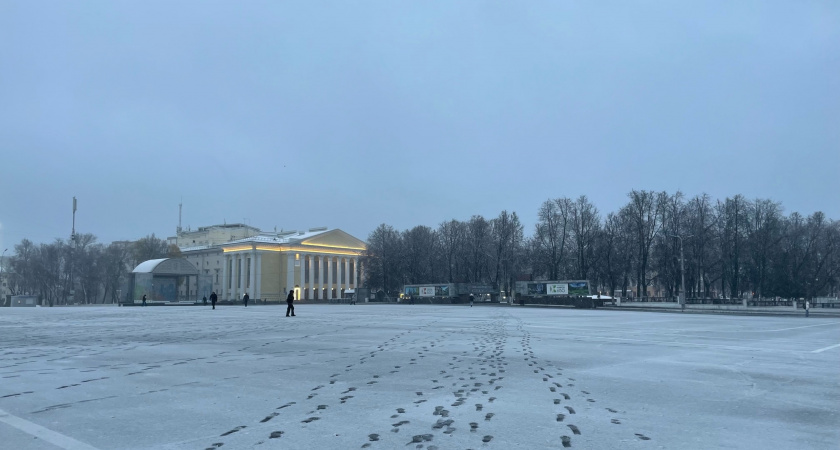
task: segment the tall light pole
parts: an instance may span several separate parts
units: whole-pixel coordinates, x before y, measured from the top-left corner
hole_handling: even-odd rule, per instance
[[[70,287],[70,297],[69,299],[71,303],[75,303],[75,297],[74,280],[73,276],[74,268],[75,251],[76,249],[77,241],[75,233],[75,215],[77,208],[77,200],[74,195],[72,205],[72,218],[71,241],[70,271],[69,277]]]
[[[685,288],[684,265],[683,241],[683,237],[692,237],[692,235],[683,236],[675,235],[671,236],[678,238],[680,242],[680,249],[681,271],[681,291],[679,301],[680,301],[681,309],[684,310],[685,308],[685,298],[686,292]]]
[[[2,292],[2,302],[0,302],[0,306],[5,306],[6,301],[5,294],[5,290],[6,290],[3,284],[3,279],[2,275],[3,275],[4,256],[8,248],[7,248],[3,250],[2,254],[0,254],[0,287],[2,287],[2,291],[1,289],[0,292]]]

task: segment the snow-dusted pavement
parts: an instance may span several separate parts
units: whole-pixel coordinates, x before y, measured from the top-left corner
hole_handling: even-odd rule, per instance
[[[840,439],[840,320],[832,318],[737,316],[485,306],[375,305],[297,305],[298,317],[285,318],[283,306],[155,307],[0,308],[0,449],[360,449],[561,449],[565,446],[581,449],[838,449]]]

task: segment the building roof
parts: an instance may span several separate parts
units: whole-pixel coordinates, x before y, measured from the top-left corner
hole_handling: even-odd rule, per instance
[[[139,264],[131,273],[151,273],[155,275],[168,275],[173,276],[198,275],[199,270],[187,260],[183,258],[166,258],[162,259],[149,260]]]
[[[330,238],[336,238],[340,240],[342,244],[353,246],[351,248],[364,249],[365,243],[339,229],[318,228],[314,228],[304,232],[305,231],[282,233],[265,233],[258,235],[229,242],[221,245],[230,245],[250,243],[296,244],[324,245],[326,240],[330,240]]]
[[[167,258],[157,259],[144,261],[137,266],[135,268],[132,272],[135,273],[149,273],[153,272],[156,267],[162,262],[166,260]]]

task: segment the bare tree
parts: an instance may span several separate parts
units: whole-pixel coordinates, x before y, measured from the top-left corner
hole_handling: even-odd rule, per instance
[[[169,253],[169,246],[164,239],[156,238],[154,234],[152,234],[134,242],[132,250],[133,264],[135,266],[147,260],[159,259],[168,257]]]
[[[130,255],[130,249],[124,244],[115,242],[107,246],[102,255],[103,261],[101,265],[103,272],[103,292],[102,303],[105,303],[106,298],[110,295],[111,303],[116,303],[120,301],[118,297],[117,292],[123,281],[128,274],[129,268],[127,265]]]
[[[782,221],[781,204],[770,200],[757,199],[751,203],[747,222],[748,232],[748,241],[747,239],[749,265],[746,274],[751,286],[751,290],[754,296],[761,297],[768,292],[768,283],[771,272],[772,262],[779,254],[779,244],[783,238],[782,231]]]
[[[647,296],[648,280],[648,268],[652,243],[662,228],[661,212],[668,195],[664,192],[658,193],[651,191],[639,191],[633,190],[629,195],[630,203],[624,207],[630,220],[630,225],[633,231],[636,249],[636,272],[637,296]]]
[[[723,202],[718,202],[717,207],[719,220],[718,225],[718,243],[720,247],[721,289],[722,296],[726,296],[726,288],[729,287],[729,293],[732,298],[741,298],[741,273],[743,269],[742,264],[745,247],[744,243],[747,231],[746,223],[750,206],[743,196],[737,195],[732,198],[728,198]]]
[[[535,232],[530,244],[534,268],[538,270],[540,274],[546,275],[550,280],[558,280],[563,272],[568,245],[570,230],[569,220],[572,201],[567,198],[559,198],[552,200],[546,200],[539,209],[537,224],[535,226]]]
[[[575,264],[575,277],[579,279],[588,279],[590,272],[590,266],[596,256],[595,251],[595,239],[600,229],[600,218],[598,210],[588,199],[584,194],[575,201],[570,203],[569,214],[569,218],[571,227],[571,240],[574,244],[576,257]]]
[[[524,241],[523,227],[516,213],[509,213],[504,209],[499,216],[491,221],[491,233],[493,244],[495,270],[491,281],[508,294],[511,287],[511,278],[517,265],[517,258],[521,253],[521,247]]]
[[[400,235],[391,225],[381,224],[368,237],[368,245],[361,259],[362,264],[365,268],[366,279],[365,283],[368,287],[382,289],[388,292],[397,292],[404,281],[401,276],[402,271],[400,265],[400,252],[401,242]]]
[[[720,259],[717,255],[715,228],[717,221],[717,217],[710,198],[706,193],[691,199],[686,206],[686,231],[693,236],[687,241],[682,244],[686,246],[685,250],[688,255],[689,268],[686,275],[688,284],[687,289],[691,295],[696,296],[702,291],[705,298],[710,297],[712,284],[718,279],[714,276],[716,266]]]
[[[465,257],[466,279],[471,282],[480,282],[487,280],[490,242],[491,236],[491,230],[489,222],[480,215],[474,215],[467,224],[466,228],[465,245]]]
[[[437,250],[436,245],[437,237],[431,228],[424,226],[417,226],[408,231],[403,232],[401,237],[402,241],[402,250],[403,266],[405,269],[405,281],[409,284],[424,283],[435,282],[432,275],[434,266],[434,255]]]
[[[455,281],[455,276],[458,272],[458,263],[460,258],[458,256],[462,251],[466,234],[466,228],[465,224],[454,219],[449,221],[441,223],[438,227],[437,234],[439,243],[439,247],[445,261],[445,272],[447,276],[447,280],[450,284]]]
[[[23,239],[20,244],[15,245],[15,255],[10,258],[10,265],[12,274],[9,278],[9,287],[12,295],[31,294],[36,293],[35,266],[36,247],[32,242],[27,239]]]

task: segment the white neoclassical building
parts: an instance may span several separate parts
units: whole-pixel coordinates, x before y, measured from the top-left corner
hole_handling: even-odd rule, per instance
[[[314,228],[307,231],[264,233],[219,244],[189,247],[181,247],[182,256],[195,265],[203,276],[212,279],[212,289],[217,293],[220,300],[238,300],[247,292],[251,299],[267,301],[283,301],[291,288],[296,291],[295,299],[316,300],[340,298],[347,289],[355,289],[363,277],[359,261],[365,246],[364,242],[339,229]],[[210,293],[197,292],[199,298]]]

